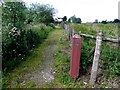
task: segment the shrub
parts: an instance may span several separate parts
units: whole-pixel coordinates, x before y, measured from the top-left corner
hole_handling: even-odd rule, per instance
[[[39,44],[46,38],[48,33],[53,29],[53,28],[49,26],[47,27],[46,27],[39,29],[39,27],[34,28],[34,27],[30,29],[26,30],[24,30],[19,34],[21,35],[14,34],[13,36],[13,33],[8,32],[4,32],[3,37],[4,37],[2,41],[2,45],[3,57],[3,70],[7,71],[13,69],[21,60],[25,58],[29,51],[33,49]]]

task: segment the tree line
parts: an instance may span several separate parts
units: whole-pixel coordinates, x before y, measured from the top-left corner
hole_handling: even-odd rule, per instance
[[[119,19],[115,19],[112,21],[103,20],[100,22],[97,20],[99,19],[95,19],[94,23],[104,23],[102,24],[113,23],[120,23],[120,20]]]
[[[77,17],[74,15],[69,18],[66,17],[68,16],[64,16],[63,18],[58,17],[56,20],[56,24],[57,22],[57,21],[61,23],[61,22],[65,22],[72,23],[70,22],[74,23],[78,23],[81,24],[82,22],[81,18]],[[95,21],[90,23],[101,23],[105,24],[110,23],[120,23],[120,20],[119,19],[115,19],[112,21],[103,20],[101,21],[102,22],[98,21],[98,19],[95,19]],[[61,19],[63,21],[58,21],[58,19]]]

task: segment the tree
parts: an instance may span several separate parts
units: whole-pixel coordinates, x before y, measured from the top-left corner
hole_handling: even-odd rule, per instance
[[[69,24],[71,22],[71,18],[69,18],[68,20]]]
[[[30,8],[30,12],[33,12],[31,13],[27,16],[31,16],[32,14],[33,21],[39,23],[37,22],[41,23],[50,24],[48,23],[54,22],[53,16],[55,13],[55,11],[53,7],[49,5],[37,4],[31,4]]]
[[[119,23],[120,21],[119,19],[114,19],[113,23],[114,22],[115,23]]]
[[[107,24],[107,19],[106,21],[103,21],[100,23]]]
[[[25,24],[26,16],[26,9],[27,9],[25,5],[25,3],[21,2],[4,2],[2,5],[2,13],[3,11],[2,16],[2,22],[4,23],[1,23],[5,26],[8,26],[10,29],[14,27],[19,28],[19,29],[24,28]]]
[[[3,60],[2,58],[3,64],[3,70],[11,70],[15,66],[27,55],[29,51],[39,44],[43,38],[41,36],[38,32],[36,32],[30,28],[29,29],[27,24],[32,22],[43,23],[47,24],[51,22],[53,22],[53,8],[52,8],[48,5],[37,5],[37,6],[32,5],[32,7],[28,8],[26,7],[24,2],[3,2],[2,5],[2,54]],[[43,33],[41,34],[46,37],[46,35],[49,31],[47,32],[48,29],[45,29],[43,28],[39,30]],[[52,27],[52,24],[51,25]]]
[[[5,67],[9,67],[8,69],[10,69],[10,68],[8,64],[6,64],[11,62],[11,58],[18,57],[19,54],[22,55],[26,53],[27,53],[27,44],[26,46],[27,41],[25,39],[26,37],[25,36],[26,16],[26,9],[27,9],[25,5],[25,3],[21,2],[3,2],[2,5],[2,38],[3,36],[2,41],[2,49],[3,65],[3,69],[5,69]],[[13,66],[14,64],[14,63],[12,64]]]
[[[81,23],[82,22],[80,18],[75,19],[77,20],[76,23]]]
[[[68,20],[67,19],[67,16],[65,16],[61,19],[64,21]]]
[[[77,23],[81,23],[82,22],[80,18],[76,18],[75,14],[74,16],[71,17],[67,20],[70,22]]]
[[[96,18],[94,23],[98,23],[98,18],[97,20]]]
[[[76,21],[76,16],[75,15],[71,17],[71,21],[74,23],[76,23],[77,19]]]

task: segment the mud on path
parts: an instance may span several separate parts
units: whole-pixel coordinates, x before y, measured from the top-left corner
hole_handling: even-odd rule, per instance
[[[41,88],[45,86],[43,85],[49,84],[53,79],[54,81],[54,74],[55,74],[53,66],[54,66],[53,63],[54,65],[54,60],[53,56],[55,52],[57,47],[57,43],[60,39],[62,36],[63,35],[62,30],[61,30],[57,29],[59,30],[55,30],[51,32],[50,32],[47,38],[40,46],[41,49],[39,49],[38,48],[37,53],[38,54],[34,53],[33,58],[31,55],[30,58],[34,59],[30,61],[28,56],[28,60],[25,61],[24,65],[21,65],[18,70],[17,68],[11,73],[10,74],[8,80],[9,78],[9,83],[7,87],[16,88],[23,88],[34,87]],[[30,66],[25,65],[29,62],[29,64],[34,64],[34,62],[36,62],[39,64],[36,64],[31,67],[32,66]],[[37,59],[42,58],[41,60],[35,60],[34,57],[38,57],[37,58]]]

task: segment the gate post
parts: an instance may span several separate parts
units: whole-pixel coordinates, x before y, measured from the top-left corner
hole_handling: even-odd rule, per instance
[[[91,72],[90,81],[89,80],[90,85],[94,85],[96,80],[98,68],[99,61],[100,53],[102,42],[102,32],[100,32],[97,34],[96,41],[96,45],[94,55],[93,63]]]
[[[76,35],[73,36],[72,41],[72,51],[70,65],[70,77],[73,78],[77,78],[79,76],[80,62],[80,53],[81,55],[80,51],[81,53],[82,38],[81,36],[80,38],[80,36],[76,34]]]

